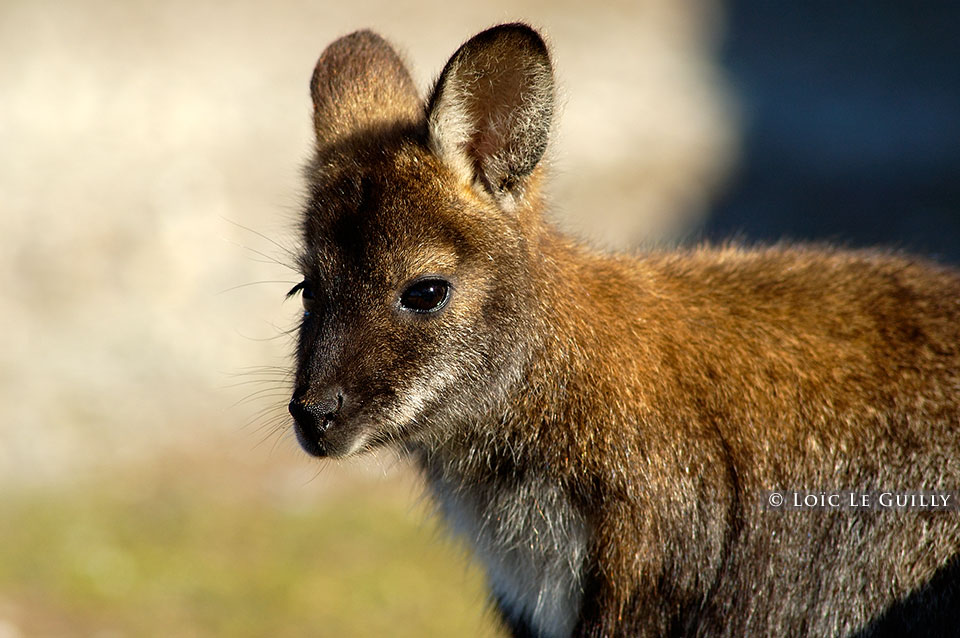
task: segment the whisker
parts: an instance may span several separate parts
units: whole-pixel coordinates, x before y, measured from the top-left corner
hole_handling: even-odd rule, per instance
[[[296,258],[296,253],[290,248],[281,244],[275,240],[261,232],[251,228],[225,217],[221,217],[224,221],[258,236],[274,245],[289,256],[295,260]]]
[[[296,281],[284,280],[262,280],[235,285],[219,291],[217,295],[223,294],[243,288],[256,285],[269,284],[283,284],[285,285],[298,283]]]
[[[277,435],[288,429],[285,420],[277,419],[270,423],[270,427],[257,430],[265,433],[255,445],[254,449],[258,448],[272,438],[274,441],[270,452],[272,453],[276,450],[276,446],[283,437]]]
[[[266,367],[260,368],[240,369],[230,372],[224,371],[220,372],[223,376],[235,378],[248,378],[258,376],[264,376],[271,375],[275,376],[282,375],[292,375],[293,373],[290,365],[285,366]]]
[[[249,379],[243,381],[239,381],[229,384],[220,386],[221,389],[228,389],[257,384],[270,383],[276,383],[278,388],[283,383],[289,381],[292,377],[281,377],[277,376],[271,378]]]
[[[263,428],[266,424],[271,423],[273,420],[281,418],[286,419],[288,415],[285,410],[282,410],[282,406],[274,405],[270,405],[257,411],[255,414],[248,418],[246,422],[240,428],[245,430],[258,423],[260,425],[253,431],[258,431]],[[272,416],[269,415],[276,410],[276,413]],[[268,419],[265,421],[261,420]]]
[[[288,263],[283,262],[272,256],[259,250],[229,239],[223,237],[223,240],[237,247],[250,252],[261,257],[268,261],[264,263],[274,264],[295,272],[300,270]]]
[[[252,393],[244,398],[240,399],[229,407],[234,408],[244,405],[247,405],[252,402],[259,400],[274,398],[280,398],[289,396],[289,390],[285,388],[269,388]]]
[[[243,374],[251,371],[268,370],[287,370],[287,367],[278,365],[270,365],[260,364],[262,365],[244,366],[236,367],[236,372],[226,373],[229,374]]]
[[[282,331],[270,337],[252,337],[237,331],[236,334],[243,339],[254,342],[268,342],[291,337],[292,332]]]

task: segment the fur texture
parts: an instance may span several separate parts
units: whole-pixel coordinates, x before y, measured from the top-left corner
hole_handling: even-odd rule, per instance
[[[490,578],[494,600],[515,637],[954,635],[960,625],[960,517],[954,512],[769,511],[768,490],[957,490],[960,485],[960,273],[927,261],[880,252],[797,246],[699,248],[631,257],[599,254],[558,233],[544,218],[542,163],[555,103],[548,49],[533,29],[513,23],[482,32],[454,54],[424,104],[395,52],[379,37],[364,31],[338,40],[321,56],[312,80],[318,153],[306,171],[311,191],[303,222],[302,288],[309,303],[300,334],[293,410],[304,446],[318,456],[345,456],[390,444],[416,459],[441,512],[475,549]],[[449,283],[449,296],[436,312],[414,313],[402,307],[403,292],[426,275]]]

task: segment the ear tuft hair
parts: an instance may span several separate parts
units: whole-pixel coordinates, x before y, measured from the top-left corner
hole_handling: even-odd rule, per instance
[[[514,192],[539,163],[547,147],[554,108],[554,81],[547,47],[540,35],[526,24],[514,23],[497,26],[480,33],[461,46],[448,62],[438,80],[427,108],[430,142],[433,150],[468,182],[479,183],[496,198]]]

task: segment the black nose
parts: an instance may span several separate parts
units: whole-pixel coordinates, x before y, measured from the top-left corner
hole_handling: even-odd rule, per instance
[[[324,456],[325,452],[322,437],[340,412],[344,402],[343,392],[338,389],[332,389],[320,394],[318,398],[308,397],[307,390],[298,390],[294,395],[288,406],[290,414],[294,417],[297,437],[302,446],[307,452],[317,456]]]
[[[288,406],[291,414],[298,423],[317,429],[322,432],[339,413],[343,404],[343,394],[338,390],[331,390],[317,400],[306,399],[306,392],[296,392]]]

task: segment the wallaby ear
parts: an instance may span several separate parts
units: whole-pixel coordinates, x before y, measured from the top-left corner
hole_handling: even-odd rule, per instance
[[[422,105],[413,81],[403,62],[395,51],[383,38],[368,30],[362,30],[343,37],[330,44],[319,58],[312,76],[310,86],[314,107],[314,124],[318,148],[330,145],[364,129],[388,126],[402,122],[415,122],[422,118]]]
[[[428,105],[428,116],[430,143],[435,152],[471,183],[479,183],[498,199],[517,190],[536,167],[547,147],[554,105],[554,81],[547,47],[538,33],[526,25],[516,23],[496,26],[473,37],[454,54],[440,75]]]

